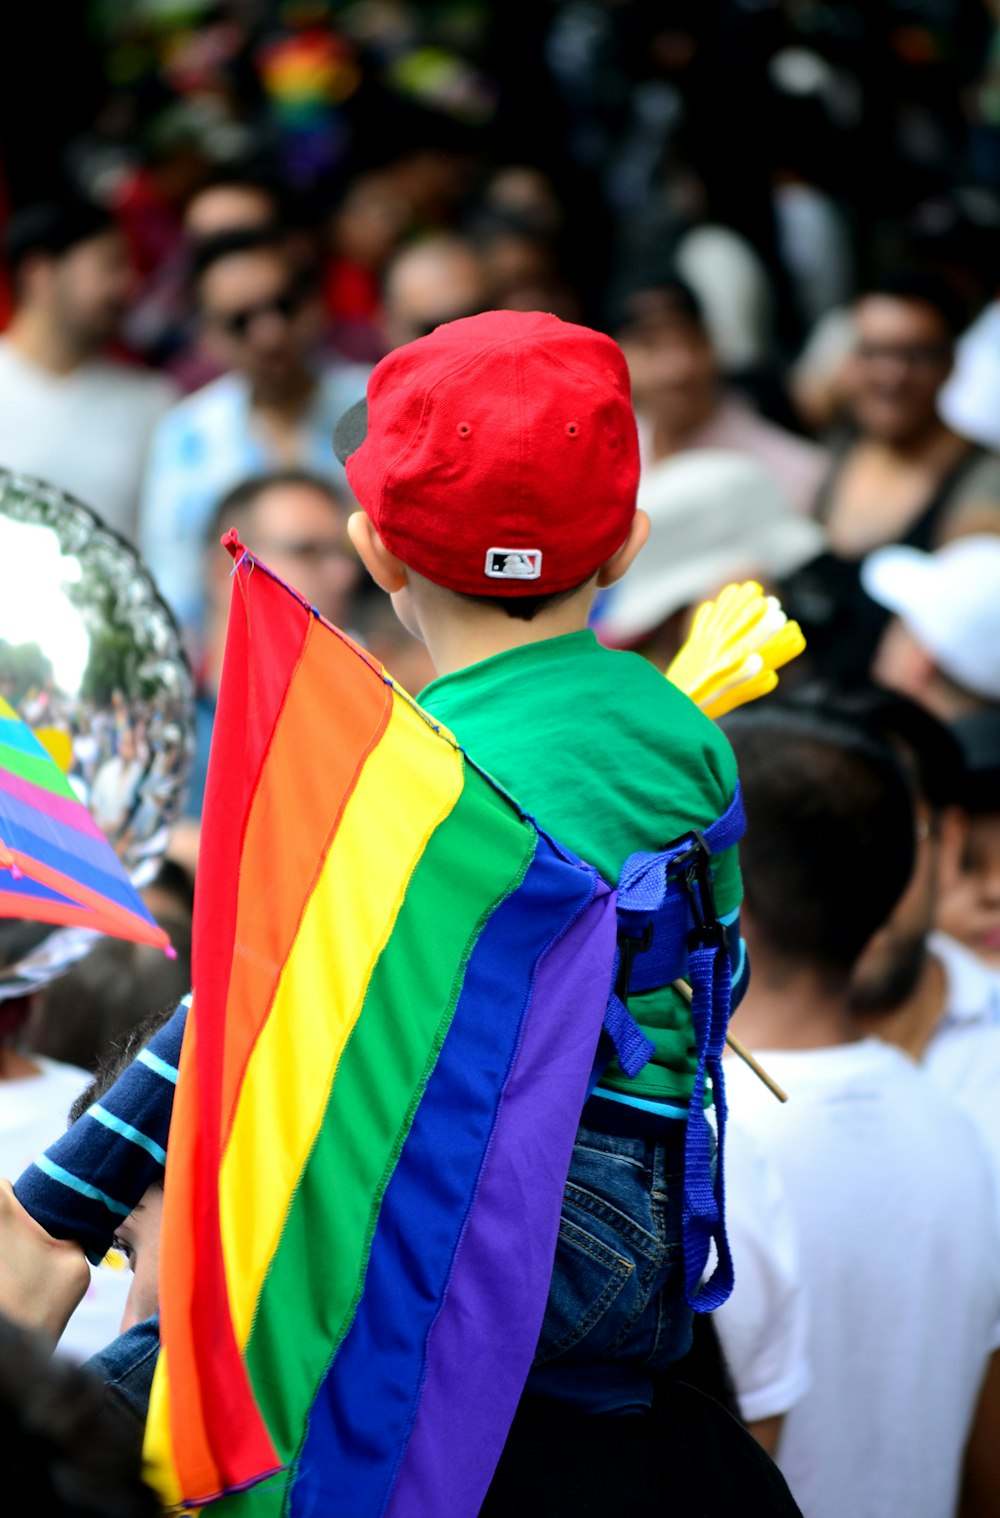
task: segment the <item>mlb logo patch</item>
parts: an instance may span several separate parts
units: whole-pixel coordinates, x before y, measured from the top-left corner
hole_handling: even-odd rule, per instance
[[[540,549],[489,548],[486,555],[485,571],[486,577],[495,578],[526,580],[537,580],[541,575],[542,554]]]

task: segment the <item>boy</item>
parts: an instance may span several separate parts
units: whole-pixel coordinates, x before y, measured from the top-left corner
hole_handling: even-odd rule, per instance
[[[438,676],[423,694],[424,703],[545,828],[616,883],[625,858],[638,851],[656,852],[693,829],[704,829],[727,810],[736,787],[735,761],[720,731],[641,657],[602,649],[586,625],[595,591],[623,574],[644,542],[648,522],[635,508],[639,455],[624,358],[613,341],[596,333],[537,313],[494,312],[454,322],[389,355],[374,370],[366,399],[339,423],[335,443],[362,509],[348,523],[353,543],[407,627],[425,640]],[[529,1390],[593,1413],[641,1411],[651,1404],[654,1373],[686,1351],[690,1337],[681,1244],[685,1131],[697,1060],[690,1015],[680,994],[663,987],[630,997],[630,1010],[655,1047],[651,1063],[632,1081],[613,1063],[587,1104],[567,1188],[553,1283]],[[49,1167],[20,1181],[17,1196],[43,1225],[65,1235]],[[715,905],[733,936],[741,891],[734,848],[715,861]],[[126,1209],[141,1197],[153,1176],[130,1174],[128,1192],[106,1172],[96,1184]],[[154,1039],[149,1052],[174,1064],[179,1016]],[[90,1246],[97,1244],[99,1202],[92,1211]],[[62,1151],[57,1165],[73,1171],[72,1158]],[[138,1114],[134,1124],[147,1133],[148,1114]]]
[[[615,883],[628,855],[656,851],[692,829],[703,829],[726,810],[736,787],[736,767],[726,739],[685,697],[640,656],[603,649],[586,626],[596,590],[621,578],[645,542],[649,520],[636,509],[638,450],[624,355],[608,337],[547,315],[504,311],[458,320],[384,358],[370,377],[367,400],[346,413],[333,441],[361,507],[347,526],[358,553],[408,629],[425,642],[438,675],[419,699],[546,830]],[[567,1186],[554,1278],[529,1389],[592,1413],[638,1411],[650,1406],[653,1373],[687,1350],[692,1320],[682,1292],[681,1221],[685,1124],[697,1060],[689,1012],[678,993],[667,987],[630,997],[629,1009],[656,1048],[651,1063],[633,1080],[612,1062],[586,1107]],[[714,874],[716,908],[723,922],[734,923],[741,893],[735,848],[719,856]]]

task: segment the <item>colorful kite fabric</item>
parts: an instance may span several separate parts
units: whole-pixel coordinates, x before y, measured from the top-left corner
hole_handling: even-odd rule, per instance
[[[75,793],[54,759],[7,703],[0,699],[0,917],[20,918],[66,926],[82,926],[125,939],[169,949],[169,939],[150,916],[105,836]]]
[[[566,1173],[609,993],[616,934],[614,896],[595,872],[555,846],[370,659],[234,543],[235,587],[204,813],[195,938],[194,987],[169,1142],[161,1269],[161,1352],[147,1427],[147,1456],[164,1499],[242,1513],[461,1518],[478,1513],[530,1367],[547,1297]]]

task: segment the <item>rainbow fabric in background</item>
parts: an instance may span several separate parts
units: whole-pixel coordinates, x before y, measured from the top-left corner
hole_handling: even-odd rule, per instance
[[[159,946],[172,953],[166,933],[154,922],[111,846],[53,758],[13,709],[0,697],[0,917],[25,919],[63,926],[81,926],[128,940]]]
[[[170,1137],[161,1251],[161,1351],[147,1427],[147,1459],[164,1499],[228,1513],[473,1518],[482,1503],[533,1357],[548,1292],[565,1179],[609,993],[616,938],[614,895],[595,872],[555,846],[365,654],[323,621],[234,541],[234,594],[204,812],[195,926],[194,987]]]

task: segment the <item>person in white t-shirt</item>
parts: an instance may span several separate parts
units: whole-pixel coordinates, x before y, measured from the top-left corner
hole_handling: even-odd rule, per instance
[[[956,939],[935,930],[942,883],[959,875],[967,832],[959,806],[966,792],[962,752],[952,734],[923,707],[895,693],[874,688],[840,698],[839,706],[870,732],[898,749],[913,785],[917,822],[916,862],[910,882],[889,919],[867,947],[852,977],[851,1005],[865,1031],[895,1044],[915,1059],[972,1116],[991,1156],[1000,1198],[1000,977]]]
[[[737,1119],[726,1127],[727,1230],[734,1263],[735,1284],[732,1295],[713,1315],[744,1423],[773,1457],[785,1416],[803,1396],[811,1381],[808,1357],[808,1308],[796,1228],[780,1173],[751,1130]]]
[[[110,214],[88,203],[68,201],[31,206],[12,216],[4,234],[4,252],[13,286],[14,313],[0,344],[0,466],[39,477],[74,494],[117,531],[132,539],[148,448],[154,428],[176,398],[175,388],[164,377],[110,359],[103,352],[120,331],[132,287],[125,243]]]
[[[808,1518],[944,1518],[957,1510],[967,1441],[982,1450],[976,1409],[995,1394],[1000,1326],[1000,1238],[991,1168],[980,1138],[967,1116],[900,1050],[861,1035],[847,995],[851,974],[866,944],[902,895],[913,869],[915,817],[904,769],[890,750],[847,723],[775,705],[733,714],[724,724],[736,752],[749,822],[740,854],[745,886],[743,921],[755,975],[734,1027],[790,1096],[783,1106],[742,1067],[731,1066],[728,1077],[731,1111],[752,1130],[781,1172],[799,1234],[803,1274],[811,1305],[808,1340],[812,1384],[785,1418],[776,1459]],[[978,1512],[998,1511],[1000,1487],[988,1488],[989,1473],[979,1459],[966,1474],[983,1497]]]

